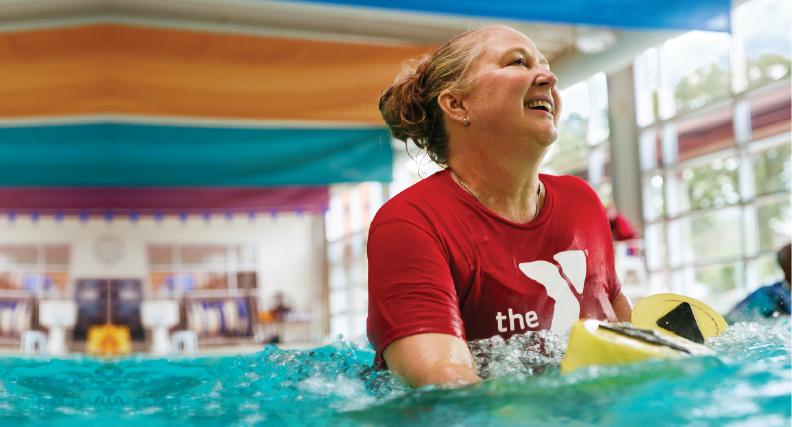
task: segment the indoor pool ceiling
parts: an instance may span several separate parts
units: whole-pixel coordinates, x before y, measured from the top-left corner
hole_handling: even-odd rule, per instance
[[[0,0],[0,31],[69,26],[103,22],[280,37],[340,42],[393,45],[438,45],[470,28],[491,23],[506,24],[528,35],[544,55],[550,60],[563,88],[603,70],[621,68],[636,54],[682,32],[670,30],[639,31],[599,30],[572,25],[401,11],[380,10],[331,4],[250,0]],[[575,48],[576,41],[604,36],[610,39],[609,46],[601,53],[584,54]]]
[[[507,24],[528,35],[547,58],[562,90],[597,73],[623,69],[642,51],[690,29],[729,31],[729,0],[667,0],[662,3],[627,0],[523,0],[488,2],[479,0],[404,0],[398,3],[381,0],[0,0],[0,99],[0,213],[40,215],[130,215],[202,211],[206,207],[171,195],[190,187],[221,209],[294,210],[325,209],[329,184],[391,180],[393,160],[377,101],[382,89],[393,82],[405,59],[419,57],[469,28],[492,23]],[[256,199],[238,189],[268,190]],[[51,195],[78,194],[69,199]],[[119,199],[122,188],[132,192]]]

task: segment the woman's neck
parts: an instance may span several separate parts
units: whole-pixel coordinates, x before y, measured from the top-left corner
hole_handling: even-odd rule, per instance
[[[461,186],[472,193],[484,206],[503,218],[516,223],[528,223],[535,219],[543,206],[545,195],[544,188],[540,182],[538,174],[540,164],[546,150],[538,150],[542,152],[527,158],[494,159],[486,153],[459,153],[449,159],[449,166],[458,176],[452,176],[457,183],[461,180]]]

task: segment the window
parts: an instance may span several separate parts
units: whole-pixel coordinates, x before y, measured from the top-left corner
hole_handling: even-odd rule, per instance
[[[792,188],[792,162],[790,144],[790,8],[788,0],[754,0],[735,8],[734,34],[691,32],[651,49],[636,57],[634,67],[645,226],[646,258],[650,287],[655,291],[671,291],[702,299],[724,313],[747,293],[776,279],[775,251],[790,241],[792,230],[790,195]]]
[[[394,187],[402,189],[420,180],[418,164],[405,154],[394,156],[394,181],[390,187],[377,182],[369,182],[351,186],[347,185],[337,186],[331,190],[330,208],[326,215],[326,221],[330,326],[331,337],[341,335],[350,340],[361,343],[367,343],[366,332],[366,322],[368,311],[368,267],[366,250],[369,226],[378,210],[387,198],[389,189]],[[420,169],[421,176],[425,177],[433,173],[434,169],[428,169]]]
[[[677,203],[681,210],[696,210],[721,207],[738,203],[740,199],[738,192],[738,181],[737,170],[740,163],[739,158],[731,156],[717,158],[702,165],[685,167],[681,169],[677,169],[675,178],[678,184]]]
[[[740,38],[739,42],[742,46],[742,54],[739,66],[741,70],[736,74],[746,81],[742,84],[750,88],[756,88],[777,80],[788,79],[790,75],[790,51],[792,51],[792,9],[788,0],[753,0],[736,8],[734,14],[733,32]]]
[[[660,77],[672,94],[673,104],[667,109],[666,118],[674,114],[697,109],[729,96],[731,79],[729,58],[730,40],[729,34],[697,31],[693,31],[668,41],[661,47],[660,68]]]
[[[255,295],[254,291],[257,287],[256,267],[257,263],[256,247],[252,244],[231,245],[148,245],[149,284],[152,295],[159,297],[173,297],[187,294],[207,296],[214,295],[220,296],[235,295]]]
[[[21,296],[25,294],[43,297],[66,297],[69,290],[69,279],[70,247],[66,245],[21,245],[17,246],[0,246],[0,294],[16,295]]]
[[[762,252],[773,252],[783,245],[789,243],[790,225],[792,222],[792,215],[790,215],[790,204],[788,198],[779,200],[773,200],[756,205],[756,225],[758,233],[758,249]]]
[[[751,155],[751,159],[753,164],[755,192],[757,196],[762,196],[782,192],[790,192],[792,189],[792,161],[790,157],[790,145],[786,144],[765,149],[756,152]]]
[[[610,198],[610,162],[608,146],[609,128],[607,86],[605,73],[599,73],[589,79],[576,84],[562,91],[561,95],[564,104],[562,109],[558,137],[543,162],[543,172],[559,175],[573,175],[585,180],[605,198]]]

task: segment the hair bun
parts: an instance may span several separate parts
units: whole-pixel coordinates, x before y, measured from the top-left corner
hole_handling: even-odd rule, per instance
[[[425,55],[420,61],[413,59],[405,61],[403,69],[396,78],[393,85],[387,87],[380,98],[379,107],[383,117],[389,127],[393,137],[406,142],[408,139],[412,139],[420,148],[424,148],[421,143],[425,140],[429,125],[427,118],[426,105],[428,101],[426,97],[425,74],[431,59],[430,55]]]
[[[404,66],[392,85],[385,88],[380,98],[379,109],[393,137],[405,142],[410,139],[420,148],[426,150],[430,158],[440,166],[447,166],[448,138],[444,121],[444,114],[437,101],[438,96],[446,89],[459,94],[467,94],[473,84],[472,70],[474,61],[485,51],[491,29],[501,26],[485,26],[467,32],[451,40],[432,55],[425,55],[418,60],[412,59],[404,62]]]

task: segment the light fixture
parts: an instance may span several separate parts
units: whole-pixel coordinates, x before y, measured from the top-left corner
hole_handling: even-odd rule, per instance
[[[578,27],[575,43],[576,49],[582,53],[587,54],[596,54],[607,50],[613,46],[616,40],[616,36],[615,32],[608,30],[582,27]]]

